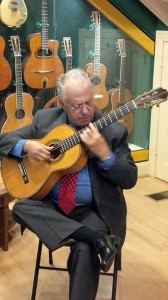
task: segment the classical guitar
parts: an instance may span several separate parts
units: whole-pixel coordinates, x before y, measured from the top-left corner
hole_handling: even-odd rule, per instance
[[[10,39],[11,39],[11,43],[14,54],[15,60],[15,77],[16,93],[12,94],[11,94],[6,98],[5,103],[5,109],[7,114],[7,118],[1,129],[1,133],[12,131],[12,130],[20,128],[31,123],[33,118],[32,113],[34,103],[33,99],[31,95],[26,93],[23,93],[22,84],[22,77],[21,56],[20,41],[18,36],[11,36]]]
[[[37,162],[33,160],[28,156],[22,159],[18,158],[2,157],[2,163],[1,170],[4,183],[9,193],[15,198],[28,198],[43,199],[48,192],[50,191],[57,181],[62,175],[79,171],[87,163],[87,153],[81,142],[80,135],[84,129],[77,132],[67,124],[57,126],[53,129],[41,139],[39,141],[44,144],[53,146],[53,149],[51,153],[52,158],[50,161],[42,162]],[[149,106],[158,105],[162,102],[167,100],[168,94],[168,90],[161,88],[160,88],[147,92],[107,115],[94,122],[94,126],[100,131],[122,117],[138,108],[145,108]]]
[[[59,45],[59,42],[56,40],[48,40],[48,15],[47,0],[42,0],[42,32],[29,35],[28,40],[29,49],[29,53],[26,57],[24,61],[24,68],[23,72],[25,81],[28,86],[35,89],[39,89],[54,88],[56,85],[57,79],[60,74],[64,73],[63,65],[57,53]]]
[[[27,17],[27,8],[24,0],[2,0],[1,4],[0,5],[0,18],[3,23],[9,27],[19,27],[26,21]]]
[[[3,37],[1,35],[0,38],[0,91],[5,90],[9,85],[11,81],[12,77],[12,73],[11,68],[8,62],[5,58],[4,55],[5,45],[5,41]]]
[[[126,80],[126,75],[125,77],[126,71],[126,49],[125,40],[123,39],[118,39],[117,46],[119,54],[121,58],[120,69],[120,73],[119,88],[113,89],[111,89],[108,93],[111,99],[110,103],[111,101],[112,110],[116,110],[119,107],[127,103],[131,100],[131,95],[130,90],[125,88]],[[119,123],[120,122],[127,127],[129,133],[132,131],[133,127],[133,114],[131,113],[128,115],[127,115],[120,119]]]
[[[64,49],[66,60],[66,73],[67,71],[72,69],[72,42],[70,37],[63,37],[63,39],[62,44]],[[56,95],[45,104],[44,108],[48,108],[50,107],[54,104],[56,104],[56,106],[61,106],[61,104],[59,104],[59,99],[58,95]]]
[[[84,68],[89,75],[93,82],[94,88],[94,97],[96,105],[97,106],[99,110],[103,110],[108,104],[109,100],[109,97],[106,88],[105,82],[107,71],[107,70],[104,64],[100,63],[100,14],[97,10],[92,12],[92,17],[93,23],[95,30],[95,34],[94,55],[94,62],[92,63],[87,64]]]

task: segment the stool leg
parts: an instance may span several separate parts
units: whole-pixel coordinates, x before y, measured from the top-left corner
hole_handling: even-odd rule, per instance
[[[121,264],[122,254],[120,254],[122,253],[118,254],[118,270],[121,271]]]
[[[39,242],[37,254],[36,261],[34,276],[33,285],[32,291],[31,300],[35,300],[36,296],[37,285],[39,272],[40,261],[41,259],[42,246],[42,242],[40,240]]]
[[[53,251],[49,250],[49,264],[52,265],[53,265],[53,261],[52,252]]]
[[[115,300],[116,300],[116,294],[117,286],[117,282],[118,272],[120,264],[120,260],[121,256],[120,255],[116,255],[116,257],[114,263],[113,279],[112,294],[112,298],[110,299]]]

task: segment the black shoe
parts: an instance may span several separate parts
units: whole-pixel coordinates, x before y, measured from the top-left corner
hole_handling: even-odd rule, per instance
[[[96,244],[97,253],[100,255],[101,261],[100,267],[104,272],[108,272],[114,260],[119,247],[121,241],[120,237],[116,236],[111,234],[112,235],[106,235],[98,240]]]

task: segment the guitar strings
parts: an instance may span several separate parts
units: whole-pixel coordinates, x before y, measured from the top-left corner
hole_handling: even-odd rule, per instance
[[[100,127],[100,129],[104,128],[104,127],[109,125],[120,118],[121,117],[127,114],[136,108],[135,104],[134,104],[133,100],[128,103],[107,115],[105,116],[93,123],[94,125],[97,129]],[[88,126],[72,135],[73,136],[68,137],[54,145],[53,149],[52,149],[53,151],[62,148],[60,149],[65,149],[65,151],[69,148],[68,145],[69,143],[71,147],[72,146],[76,144],[80,142],[80,134],[86,129],[90,127]],[[127,111],[123,114],[122,112],[124,112],[124,110]],[[113,120],[113,117],[115,117],[115,120]],[[120,117],[116,116],[119,114]],[[104,122],[105,126],[102,125]],[[130,106],[130,110],[129,108]],[[110,120],[110,124],[109,122]],[[74,143],[75,141],[75,144]]]

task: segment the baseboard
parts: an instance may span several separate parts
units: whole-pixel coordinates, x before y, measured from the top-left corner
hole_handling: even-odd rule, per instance
[[[136,163],[136,164],[138,168],[138,177],[144,177],[149,176],[149,161],[144,161],[146,162],[142,162]]]

